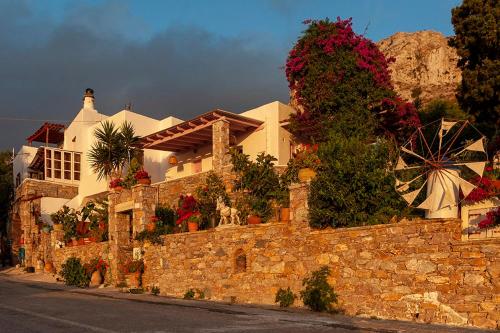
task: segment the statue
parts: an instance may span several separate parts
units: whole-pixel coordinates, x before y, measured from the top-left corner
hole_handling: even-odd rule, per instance
[[[224,225],[228,226],[233,225],[241,225],[240,219],[238,215],[239,211],[237,209],[226,206],[221,196],[217,200],[217,204],[216,209],[220,211],[220,215],[221,217],[219,222],[219,226],[224,226]],[[230,220],[227,219],[230,218]]]

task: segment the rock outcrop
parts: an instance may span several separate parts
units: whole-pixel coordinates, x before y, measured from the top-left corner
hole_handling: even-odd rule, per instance
[[[413,101],[416,93],[420,92],[420,99],[424,104],[433,99],[439,98],[451,100],[455,100],[455,90],[461,79],[461,71],[456,66],[458,59],[456,51],[447,44],[448,39],[443,34],[433,31],[420,31],[412,33],[399,32],[377,43],[380,49],[386,56],[395,58],[395,62],[391,63],[390,67],[392,80],[396,91],[405,99]]]

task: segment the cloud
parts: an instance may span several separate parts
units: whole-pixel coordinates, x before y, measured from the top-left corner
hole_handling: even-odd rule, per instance
[[[96,103],[99,111],[106,114],[112,114],[122,109],[125,104],[131,101],[136,112],[158,118],[174,115],[185,119],[218,107],[231,111],[239,112],[275,100],[288,101],[288,90],[282,67],[286,56],[286,51],[266,46],[258,47],[258,41],[241,38],[224,38],[192,26],[180,26],[170,27],[146,40],[138,36],[149,27],[130,13],[127,7],[118,2],[111,2],[85,7],[73,5],[59,22],[38,16],[23,2],[0,5],[0,65],[1,116],[37,119],[72,119],[81,107],[81,98],[85,88],[92,87],[96,93]],[[23,144],[24,140],[41,123],[0,121],[0,150]]]

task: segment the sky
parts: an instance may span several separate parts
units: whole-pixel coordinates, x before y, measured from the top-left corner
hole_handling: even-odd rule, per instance
[[[66,0],[0,0],[0,149],[19,149],[27,137],[45,121],[54,121],[68,124],[81,108],[83,91],[89,87],[95,90],[97,111],[110,115],[122,110],[127,103],[131,102],[133,111],[158,119],[172,115],[185,120],[218,107],[233,112],[240,112],[277,100],[287,103],[290,97],[283,67],[288,53],[305,27],[302,23],[305,19],[338,18],[352,18],[355,31],[377,41],[400,31],[436,30],[447,36],[453,35],[450,10],[460,4],[460,0],[266,0],[176,0],[90,0],[86,1]]]

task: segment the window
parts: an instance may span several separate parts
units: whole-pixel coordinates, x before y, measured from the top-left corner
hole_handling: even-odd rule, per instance
[[[80,181],[81,161],[81,154],[79,153],[69,151],[65,151],[54,148],[45,148],[45,179],[50,180],[59,180],[67,182]]]
[[[200,159],[196,160],[195,159],[192,163],[192,173],[200,173],[202,170],[202,160]]]

